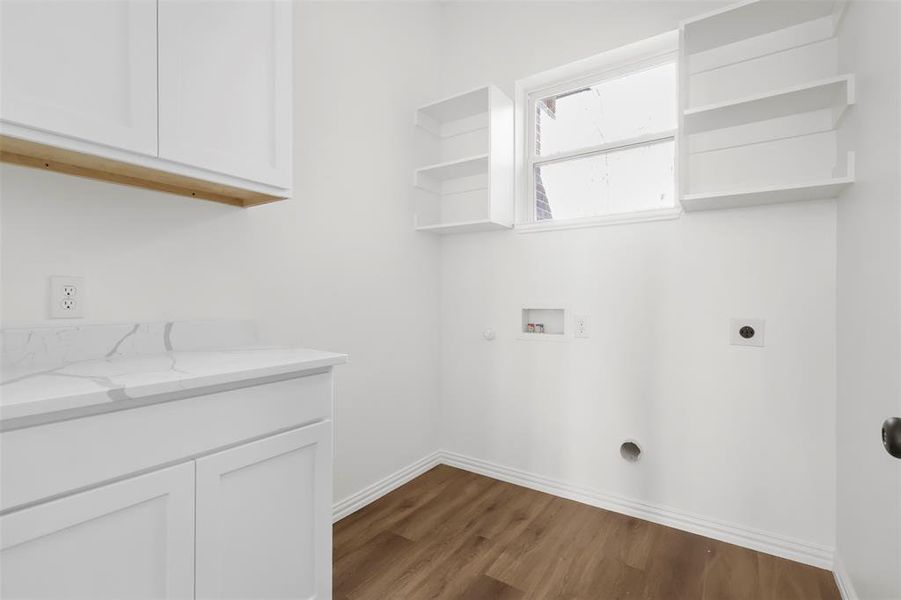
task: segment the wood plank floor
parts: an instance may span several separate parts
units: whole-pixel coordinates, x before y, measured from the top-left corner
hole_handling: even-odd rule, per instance
[[[334,599],[398,599],[455,598],[471,600],[564,599],[568,600],[655,599],[840,600],[838,592],[830,572],[556,497],[441,465],[334,525]]]

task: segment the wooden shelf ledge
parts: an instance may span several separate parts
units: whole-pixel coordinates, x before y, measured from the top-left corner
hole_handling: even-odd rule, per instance
[[[241,207],[249,207],[281,200],[285,198],[168,172],[152,168],[5,136],[0,136],[0,162],[13,164],[130,186],[153,190]]]

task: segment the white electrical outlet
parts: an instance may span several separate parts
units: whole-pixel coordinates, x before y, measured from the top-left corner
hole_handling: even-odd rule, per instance
[[[83,318],[84,300],[84,281],[83,277],[61,276],[51,276],[50,281],[50,318]]]
[[[574,337],[579,338],[590,338],[589,325],[589,317],[586,315],[573,315],[573,323]]]
[[[730,320],[730,344],[735,345],[764,347],[765,320],[757,318],[734,318]]]

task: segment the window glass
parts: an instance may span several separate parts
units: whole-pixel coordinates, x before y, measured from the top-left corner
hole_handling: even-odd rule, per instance
[[[609,143],[653,133],[671,130],[677,128],[676,107],[676,63],[667,63],[582,88],[543,98],[536,102],[535,137],[535,155],[544,156]]]
[[[668,208],[675,206],[674,175],[675,144],[672,140],[624,148],[567,160],[535,165],[535,220],[562,220],[606,214],[614,214]]]

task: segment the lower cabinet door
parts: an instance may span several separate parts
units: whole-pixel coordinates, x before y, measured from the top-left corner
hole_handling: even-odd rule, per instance
[[[323,422],[266,438],[197,460],[196,501],[196,598],[315,599],[325,600],[331,597],[331,513],[332,475],[331,422]]]
[[[0,516],[0,597],[12,599],[37,598],[88,598],[92,599],[159,598],[192,598],[194,593],[194,463],[188,463],[139,476]]]

